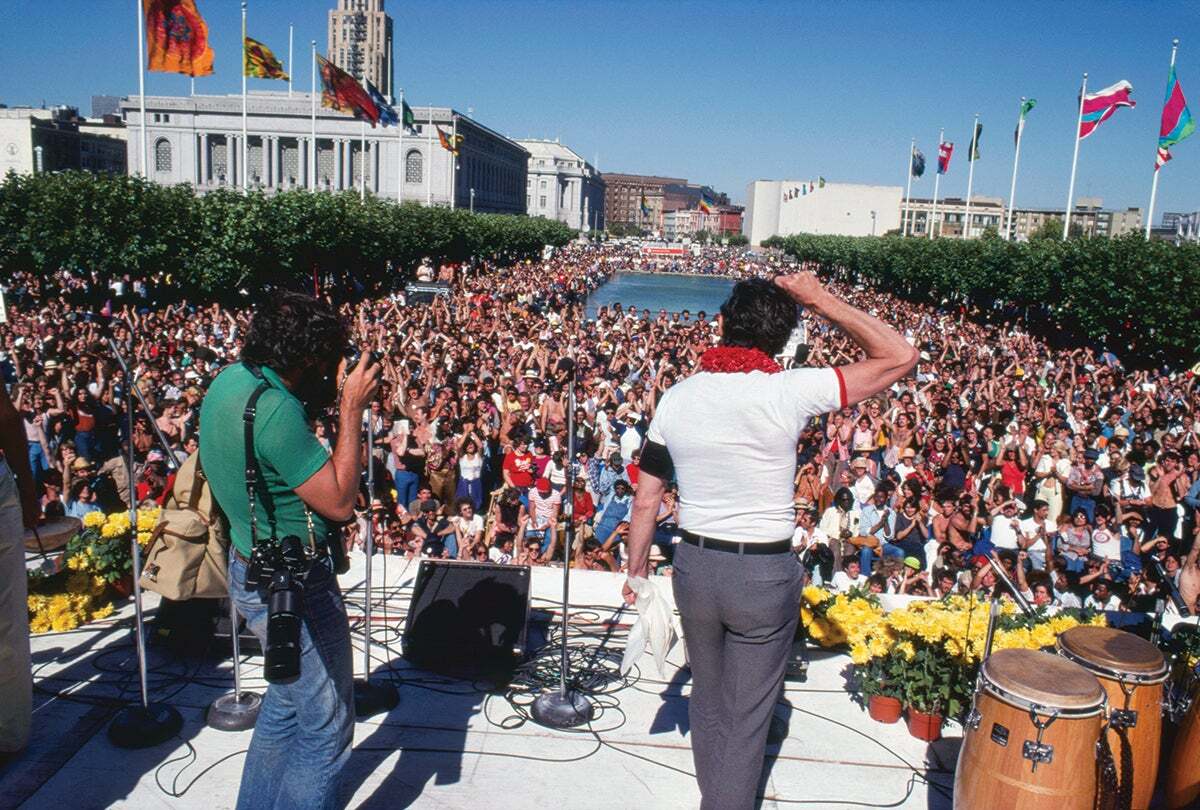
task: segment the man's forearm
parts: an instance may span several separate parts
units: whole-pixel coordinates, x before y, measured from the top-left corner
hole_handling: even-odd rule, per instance
[[[635,499],[626,544],[629,559],[628,566],[630,576],[646,576],[648,572],[649,552],[654,533],[657,504],[638,503]]]
[[[910,356],[915,358],[915,351],[896,330],[877,318],[829,294],[816,313],[826,318],[848,335],[853,341],[863,349],[868,358],[907,360]]]

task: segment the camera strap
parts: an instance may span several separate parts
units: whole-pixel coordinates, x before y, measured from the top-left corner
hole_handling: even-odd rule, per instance
[[[249,517],[252,548],[258,544],[256,509],[257,491],[260,484],[260,472],[254,450],[254,425],[258,400],[272,386],[257,366],[245,363],[243,364],[260,383],[248,400],[243,415],[245,455],[245,477],[249,508]],[[264,488],[263,498],[270,530],[271,541],[277,540],[277,528],[273,506],[268,492]]]

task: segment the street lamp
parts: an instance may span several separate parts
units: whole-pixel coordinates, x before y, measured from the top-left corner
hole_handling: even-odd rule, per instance
[[[872,228],[871,235],[874,236],[876,229],[876,220],[877,212],[871,209],[870,214],[872,221]]]
[[[474,214],[474,204],[475,190],[473,187],[469,189],[470,203],[470,213]]]

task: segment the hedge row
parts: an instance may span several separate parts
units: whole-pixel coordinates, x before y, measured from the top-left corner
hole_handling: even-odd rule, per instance
[[[253,291],[268,285],[301,285],[311,278],[314,270],[353,278],[368,289],[393,282],[396,269],[410,269],[426,255],[436,260],[460,261],[477,256],[507,263],[537,256],[547,244],[562,246],[575,234],[560,222],[516,216],[483,214],[397,203],[370,197],[363,203],[355,192],[337,194],[290,191],[271,195],[221,190],[198,196],[190,186],[164,187],[138,178],[69,172],[33,176],[10,173],[0,185],[0,273],[24,270],[47,273],[64,267],[94,270],[106,278],[114,274],[150,275],[166,272],[185,289],[217,296],[241,288]]]
[[[995,238],[972,240],[851,237],[801,235],[767,240],[766,246],[779,248],[800,260],[819,263],[824,271],[844,279],[857,280],[916,302],[938,305],[963,305],[997,317],[1027,316],[1032,328],[1051,337],[1059,336],[1109,347],[1121,357],[1144,362],[1195,363],[1200,349],[1196,322],[1200,314],[1200,245],[1148,242],[1139,234],[1112,239],[1039,240],[1015,244]]]

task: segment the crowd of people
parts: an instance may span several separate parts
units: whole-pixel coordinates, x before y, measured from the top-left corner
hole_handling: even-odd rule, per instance
[[[1015,588],[1033,603],[1145,611],[1174,583],[1193,607],[1200,592],[1193,541],[1200,498],[1200,388],[1191,372],[1127,368],[1113,352],[1096,347],[1057,348],[1025,331],[1019,318],[913,304],[880,290],[833,282],[832,292],[896,327],[921,353],[915,372],[882,395],[813,421],[797,446],[795,547],[816,582],[912,595]],[[362,548],[370,524],[379,553],[538,565],[568,563],[586,569],[621,571],[642,442],[663,392],[690,373],[720,333],[716,312],[657,312],[620,304],[586,311],[586,296],[616,272],[685,272],[745,277],[774,275],[788,263],[783,257],[715,246],[669,260],[642,259],[638,245],[571,245],[542,260],[500,268],[487,263],[419,269],[415,277],[446,280],[449,294],[418,302],[396,291],[339,304],[358,344],[381,358],[384,383],[363,421],[375,487],[343,534],[348,548]],[[132,432],[137,499],[161,501],[171,486],[173,463],[197,451],[199,407],[209,382],[224,365],[237,359],[252,309],[164,299],[164,280],[124,277],[105,284],[88,273],[66,271],[50,276],[15,275],[6,287],[7,321],[0,326],[0,369],[23,419],[45,517],[120,510],[128,481],[120,450],[126,438],[126,376],[107,345],[110,334],[127,359],[149,414],[137,407]],[[805,314],[806,353],[784,360],[820,366],[849,363],[858,352],[842,333]],[[662,499],[652,563],[669,574],[677,521],[676,492],[669,488]],[[313,428],[330,446],[337,420],[319,417]],[[730,480],[728,498],[738,499],[740,482]],[[576,541],[567,549],[568,522]]]

